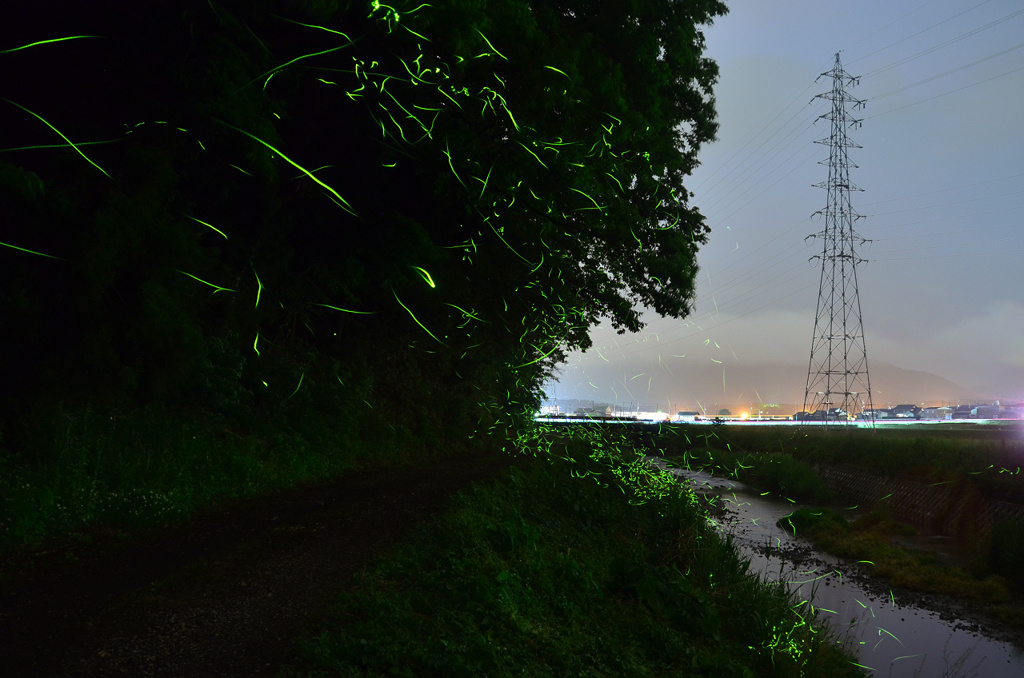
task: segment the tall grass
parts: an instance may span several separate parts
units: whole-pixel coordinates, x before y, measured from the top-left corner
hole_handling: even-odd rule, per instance
[[[377,418],[369,408],[357,418],[294,417],[243,428],[224,419],[171,411],[158,406],[127,411],[55,410],[46,431],[34,435],[31,453],[15,454],[0,447],[0,551],[90,529],[125,530],[178,521],[200,507],[225,499],[248,496],[310,480],[332,476],[368,464],[386,467],[441,454],[458,453],[457,446],[427,448],[401,427]]]
[[[363,574],[356,589],[340,598],[325,629],[306,644],[304,658],[285,675],[411,676],[416,675],[473,676],[655,675],[674,676],[840,676],[861,675],[830,632],[813,619],[799,617],[786,590],[751,575],[730,544],[711,530],[687,493],[678,488],[648,501],[615,479],[630,476],[610,462],[582,459],[548,462],[542,458],[523,463],[501,482],[477,486],[459,497],[451,512]]]
[[[735,445],[716,430],[712,430],[694,437],[685,445],[679,437],[666,435],[660,452],[669,455],[674,464],[694,470],[702,470],[725,476],[796,501],[826,503],[835,500],[835,493],[828,488],[809,464],[786,453],[772,451],[757,447],[752,449],[739,445]]]
[[[709,467],[747,477],[777,485],[767,489],[777,489],[788,483],[793,499],[824,502],[827,495],[817,495],[810,478],[800,465],[812,468],[818,464],[845,464],[863,467],[873,473],[910,475],[929,482],[948,482],[964,478],[981,487],[988,497],[1021,501],[1024,496],[1024,442],[1019,428],[973,426],[888,429],[824,429],[819,427],[765,426],[693,425],[663,428],[657,443],[667,454],[712,457],[706,461]],[[765,462],[775,463],[788,456],[800,464],[782,463],[775,469],[765,466]]]

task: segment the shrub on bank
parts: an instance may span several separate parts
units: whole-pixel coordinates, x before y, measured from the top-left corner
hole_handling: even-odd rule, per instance
[[[1024,561],[1024,521],[1003,521],[995,523],[992,528],[989,562],[990,568],[993,573],[1000,575],[1015,583],[1019,587],[1024,588],[1024,570],[1021,565]]]

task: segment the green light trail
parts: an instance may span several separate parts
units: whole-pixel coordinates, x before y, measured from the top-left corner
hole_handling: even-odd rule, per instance
[[[12,53],[18,51],[41,45],[50,44],[67,41],[80,39],[97,38],[102,37],[97,35],[76,35],[66,37],[42,40],[17,47],[4,50],[0,50],[0,54]]]
[[[398,303],[410,316],[415,322],[418,325],[432,338],[440,344],[445,345],[442,341],[435,336],[415,315],[400,299],[392,287],[391,291],[395,299]]]
[[[178,272],[191,278],[201,283],[210,287],[214,288],[213,294],[223,291],[232,292],[236,292],[237,290],[216,285],[184,271],[178,270]]]
[[[332,188],[318,178],[312,173],[296,162],[292,160],[286,155],[272,145],[256,136],[231,124],[218,120],[222,124],[250,138],[264,146],[281,157],[281,158],[300,171],[317,184],[330,193],[333,197],[338,205],[354,216],[358,216],[345,199]]]
[[[19,251],[51,259],[62,260],[64,258],[56,256],[21,247],[8,243],[0,241],[0,245]]]
[[[229,237],[219,229],[206,222],[195,217],[191,215],[186,215],[193,220],[198,223],[209,228],[219,234],[226,239]]]
[[[38,119],[62,138],[77,152],[87,161],[107,177],[111,178],[109,174],[101,167],[93,161],[73,142],[69,139],[54,126],[41,116],[19,104],[8,99],[0,97],[2,100],[7,102]]]

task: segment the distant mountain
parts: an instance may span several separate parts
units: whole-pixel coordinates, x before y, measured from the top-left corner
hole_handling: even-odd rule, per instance
[[[711,405],[727,407],[732,404],[745,406],[752,403],[779,404],[803,403],[806,387],[807,365],[713,365],[694,367],[676,373],[672,386],[666,389],[688,409],[698,401],[706,407]],[[969,389],[929,372],[905,369],[883,362],[875,362],[870,365],[872,400],[876,408],[903,403],[932,404],[947,402],[987,402],[1000,398],[1013,398],[1012,394],[995,389]],[[660,377],[657,385],[662,388],[669,386],[665,377]]]
[[[979,390],[963,387],[949,380],[929,372],[916,370],[907,370],[888,363],[880,362],[871,364],[870,371],[873,399],[878,407],[880,403],[926,403],[931,404],[937,401],[988,402],[1005,396],[996,391]]]

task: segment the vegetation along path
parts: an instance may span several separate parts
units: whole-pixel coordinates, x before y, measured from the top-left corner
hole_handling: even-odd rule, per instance
[[[509,466],[510,457],[503,455],[469,460],[452,460],[416,468],[360,472],[331,481],[236,502],[201,514],[184,525],[160,529],[126,542],[108,534],[93,541],[12,556],[0,565],[0,676],[273,676],[294,647],[294,639],[313,628],[336,593],[350,585],[354,574],[383,548],[447,505],[447,498],[474,481],[496,476]]]

